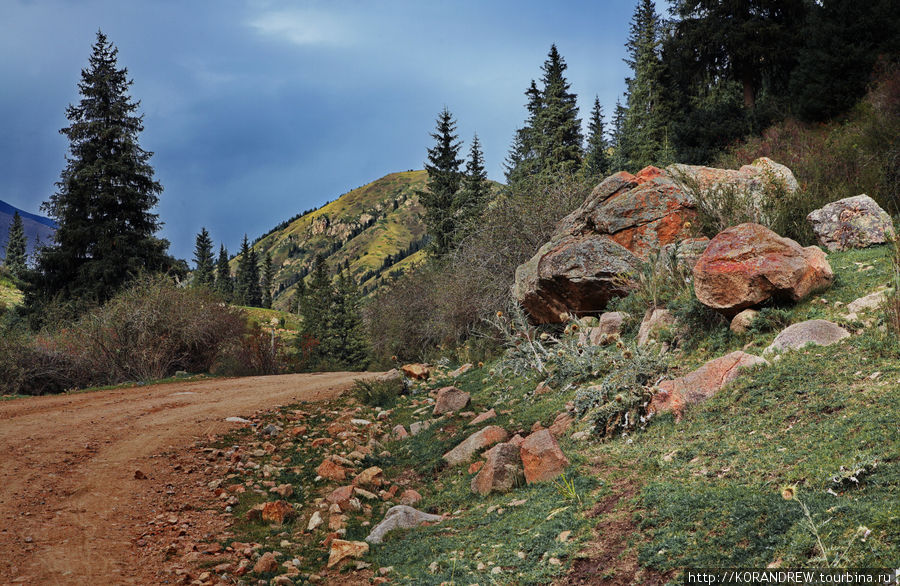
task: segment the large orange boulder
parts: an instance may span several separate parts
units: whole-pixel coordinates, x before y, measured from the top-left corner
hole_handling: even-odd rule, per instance
[[[329,480],[336,481],[342,481],[346,479],[348,472],[345,468],[329,459],[325,459],[316,469],[317,475]]]
[[[791,239],[782,237],[762,225],[746,223],[726,229],[713,238],[693,269],[694,286],[697,299],[706,305],[730,317],[747,308],[772,298],[784,298],[797,301],[831,285],[834,275],[823,251],[814,246],[804,248]]]
[[[589,315],[603,310],[611,298],[627,294],[628,286],[622,276],[634,272],[653,251],[688,237],[686,223],[696,216],[693,202],[677,184],[663,171],[654,167],[647,167],[636,175],[620,172],[608,177],[596,187],[581,206],[559,222],[550,241],[543,245],[531,259],[517,268],[514,290],[515,297],[537,323],[562,322],[560,314]]]
[[[674,411],[679,418],[685,405],[701,402],[709,398],[730,382],[739,376],[741,369],[770,364],[765,359],[739,350],[710,361],[699,368],[682,377],[659,382],[659,390],[652,398],[648,410],[655,413]]]
[[[365,542],[348,541],[339,539],[333,539],[330,544],[329,558],[327,564],[327,568],[332,568],[343,560],[350,558],[360,558],[369,552],[369,544]]]
[[[406,376],[411,379],[422,380],[428,379],[432,371],[426,364],[414,363],[412,364],[407,364],[402,366],[400,370]]]
[[[520,455],[523,463],[525,480],[529,484],[555,479],[562,473],[570,463],[560,448],[552,433],[546,428],[529,435],[520,446]]]
[[[472,434],[451,450],[442,456],[445,461],[451,465],[457,465],[465,463],[469,461],[481,450],[497,443],[504,442],[509,438],[509,434],[502,428],[498,426],[488,426]]]

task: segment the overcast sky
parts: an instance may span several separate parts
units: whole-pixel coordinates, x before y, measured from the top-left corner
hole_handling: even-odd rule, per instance
[[[165,189],[158,210],[174,255],[190,259],[195,235],[203,225],[234,253],[245,231],[252,239],[287,218],[391,172],[422,168],[436,114],[446,105],[458,120],[459,135],[467,144],[475,131],[483,142],[490,178],[503,180],[502,164],[515,129],[524,121],[525,88],[537,77],[551,44],[555,42],[569,66],[567,74],[585,120],[597,94],[609,118],[629,71],[622,61],[629,23],[636,0],[557,1],[429,0],[378,1],[200,0],[2,0],[0,7],[0,129],[0,199],[32,213],[52,194],[66,155],[67,142],[57,131],[66,125],[65,106],[78,100],[77,84],[99,27],[119,49],[119,62],[134,80],[130,94],[140,101],[145,125],[140,144],[155,154],[151,161]]]

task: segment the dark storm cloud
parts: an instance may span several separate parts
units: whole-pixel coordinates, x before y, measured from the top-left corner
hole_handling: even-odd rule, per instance
[[[204,225],[233,251],[245,232],[252,238],[284,219],[393,171],[421,168],[436,113],[446,104],[459,120],[460,137],[467,142],[476,130],[484,144],[491,178],[502,179],[502,163],[514,130],[524,119],[524,88],[537,76],[550,44],[556,42],[569,65],[569,77],[585,118],[596,93],[609,114],[624,85],[623,46],[634,2],[418,2],[167,1],[127,2],[112,0],[55,1],[4,2],[0,31],[2,90],[0,94],[0,199],[34,213],[49,195],[64,163],[66,143],[57,130],[66,125],[64,106],[78,99],[76,86],[98,27],[120,48],[120,65],[127,67],[146,122],[141,146],[156,153],[152,161],[165,190],[158,210],[176,256],[190,257],[195,233]]]

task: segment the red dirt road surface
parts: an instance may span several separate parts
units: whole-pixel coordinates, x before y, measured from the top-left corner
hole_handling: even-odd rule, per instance
[[[159,511],[160,494],[174,495],[185,489],[186,477],[174,474],[159,458],[159,453],[188,452],[196,440],[223,433],[239,425],[224,421],[228,416],[249,417],[255,411],[302,401],[328,401],[347,389],[361,373],[318,373],[172,383],[143,387],[11,400],[0,404],[0,584],[159,584],[158,568],[142,563],[139,536]],[[135,479],[137,469],[148,478]]]

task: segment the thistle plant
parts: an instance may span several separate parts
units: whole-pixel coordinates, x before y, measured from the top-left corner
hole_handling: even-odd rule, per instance
[[[799,488],[795,485],[790,485],[782,488],[781,493],[783,499],[796,502],[801,509],[803,516],[802,524],[811,534],[814,538],[820,555],[810,561],[815,562],[823,562],[827,567],[838,568],[845,559],[847,554],[857,540],[865,541],[871,533],[871,529],[860,525],[851,537],[841,552],[837,547],[830,549],[824,543],[820,530],[831,521],[831,517],[820,523],[815,521],[808,507],[799,497]]]

